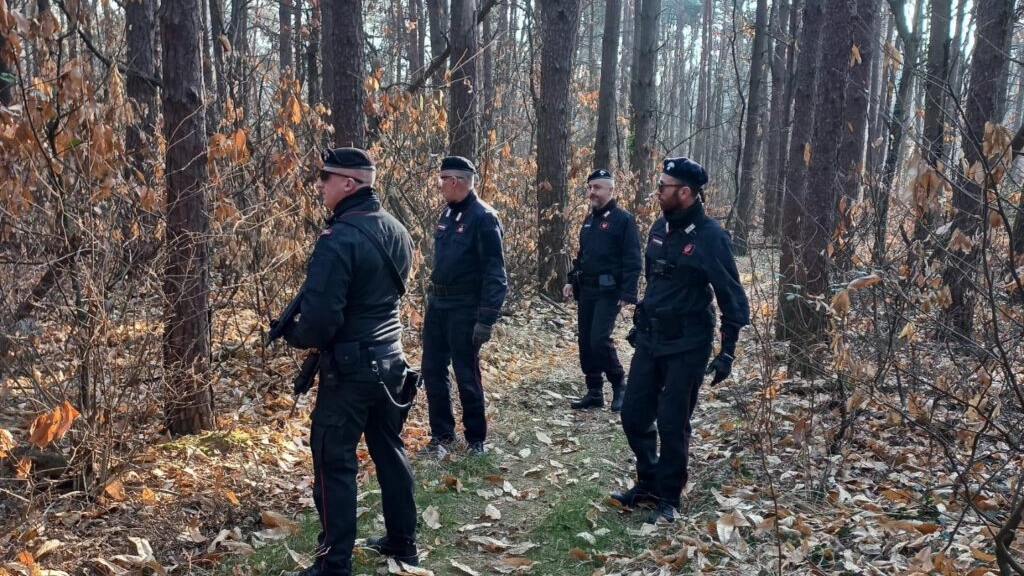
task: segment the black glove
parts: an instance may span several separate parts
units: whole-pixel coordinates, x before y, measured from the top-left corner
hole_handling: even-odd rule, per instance
[[[714,385],[724,380],[730,375],[734,357],[730,354],[724,351],[719,353],[709,365],[706,372],[707,375],[714,373],[714,377],[711,384]]]
[[[472,343],[476,348],[480,348],[485,343],[490,340],[492,331],[492,326],[478,322],[474,326],[472,336]]]
[[[631,328],[626,337],[626,340],[629,345],[635,349],[636,347],[637,332],[637,328],[635,326]]]

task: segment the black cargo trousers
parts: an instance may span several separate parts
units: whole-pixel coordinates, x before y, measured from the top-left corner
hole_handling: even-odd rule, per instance
[[[332,354],[325,354],[321,364],[320,381],[310,440],[313,458],[314,480],[313,487],[314,501],[321,523],[317,563],[321,574],[335,576],[351,575],[351,557],[356,535],[357,476],[359,465],[356,450],[361,437],[365,435],[366,447],[375,466],[382,497],[383,514],[388,538],[397,544],[415,545],[416,514],[413,477],[400,434],[403,424],[402,410],[391,400],[398,400],[407,365],[400,348],[396,351],[389,350],[374,363],[365,350],[360,350],[357,361],[340,369]]]

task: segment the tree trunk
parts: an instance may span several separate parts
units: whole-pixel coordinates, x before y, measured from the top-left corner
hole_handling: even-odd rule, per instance
[[[449,150],[451,154],[475,159],[479,128],[479,114],[476,96],[479,89],[477,67],[480,60],[476,57],[478,48],[477,29],[475,18],[476,0],[461,0],[453,3],[451,7],[451,19],[450,88],[448,121],[449,143]]]
[[[808,162],[815,115],[814,101],[824,13],[824,0],[806,0],[803,11],[802,22],[797,48],[794,90],[794,120],[789,148],[783,200],[782,223],[782,239],[779,269],[781,278],[776,329],[776,337],[781,340],[790,340],[800,321],[801,314],[805,308],[799,300],[802,288],[799,284],[797,268],[799,264],[797,249],[801,241],[801,228],[806,225],[804,203]]]
[[[15,58],[9,56],[11,50],[7,35],[14,26],[12,21],[9,26],[6,22],[0,22],[0,105],[9,106],[13,99],[13,87],[15,83]]]
[[[448,46],[446,38],[448,31],[445,27],[449,20],[447,10],[448,0],[426,0],[427,12],[429,25],[431,52],[431,61],[434,62],[440,59]],[[442,78],[440,70],[435,76],[434,79],[437,84],[440,84]]]
[[[311,107],[322,102],[321,78],[319,61],[322,25],[321,11],[314,5],[310,12],[308,28],[309,32],[309,41],[305,52],[306,66],[307,98]]]
[[[546,0],[542,3],[540,96],[537,100],[537,147],[538,239],[538,285],[543,293],[554,298],[560,297],[568,268],[568,263],[564,248],[567,243],[567,223],[563,214],[568,198],[568,188],[570,108],[570,93],[573,65],[571,54],[576,43],[581,10],[581,0]]]
[[[251,113],[250,106],[250,81],[249,58],[250,53],[249,40],[249,29],[250,7],[248,3],[243,1],[231,1],[230,19],[228,27],[228,35],[231,45],[230,71],[231,77],[229,88],[236,111],[241,112],[235,116],[235,127],[248,126]]]
[[[222,0],[207,0],[209,10],[212,41],[213,63],[214,70],[216,99],[213,106],[208,107],[207,111],[212,118],[207,122],[215,125],[222,119],[228,91],[225,57],[226,48],[224,42],[228,40],[224,24],[224,12]]]
[[[279,0],[279,64],[282,75],[294,66],[292,47],[292,17],[293,9],[292,0]]]
[[[972,340],[975,297],[972,285],[978,277],[976,269],[979,256],[980,239],[977,235],[988,223],[982,208],[988,204],[984,194],[995,189],[997,183],[992,178],[990,160],[1002,153],[1000,149],[987,156],[982,150],[986,122],[998,122],[997,114],[1000,101],[1005,101],[1007,78],[1003,73],[1008,55],[1009,30],[1013,24],[1014,0],[979,0],[976,4],[976,30],[973,56],[970,64],[968,87],[964,103],[966,118],[964,136],[964,155],[968,168],[954,187],[952,201],[954,212],[951,231],[955,237],[962,233],[970,242],[970,250],[951,249],[949,265],[943,275],[944,282],[949,286],[952,303],[946,311],[947,338],[955,341]],[[977,170],[984,171],[984,189],[975,179],[974,175]]]
[[[157,90],[155,83],[157,73],[155,43],[157,0],[138,0],[125,5],[126,35],[126,65],[127,71],[126,92],[134,108],[134,122],[127,127],[126,132],[125,146],[132,168],[139,173],[148,181],[153,172],[146,161],[154,133],[158,111]]]
[[[201,50],[200,0],[164,0],[161,10],[163,67],[163,115],[164,136],[167,143],[165,168],[167,191],[166,245],[167,261],[163,285],[166,305],[163,349],[164,355],[164,377],[168,393],[165,409],[168,430],[173,434],[188,434],[210,429],[214,426],[209,368],[209,288],[208,207],[203,187],[207,184],[207,140],[205,131]]]
[[[774,32],[774,43],[769,65],[771,77],[771,91],[768,132],[765,160],[765,198],[763,235],[767,238],[776,236],[779,231],[779,218],[781,211],[781,190],[784,183],[784,165],[781,161],[786,144],[783,138],[784,126],[784,108],[791,104],[785,99],[787,83],[787,54],[790,44],[788,27],[790,8],[788,0],[782,0],[774,5],[771,28]]]
[[[620,20],[622,9],[621,0],[607,0],[602,45],[601,68],[597,122],[593,164],[595,169],[602,168],[611,170],[611,149],[616,111],[616,78],[617,58],[619,47],[619,36]]]
[[[654,143],[655,127],[654,123],[657,110],[655,78],[658,44],[658,21],[661,9],[661,0],[635,0],[637,8],[635,15],[637,38],[631,95],[632,113],[633,147],[630,157],[630,169],[636,178],[635,205],[639,207],[643,203],[652,186]]]
[[[837,238],[838,242],[835,253],[835,265],[843,270],[849,270],[853,265],[854,256],[852,247],[853,223],[850,210],[862,200],[861,187],[864,181],[868,129],[871,80],[876,50],[878,11],[877,0],[855,0],[855,15],[848,29],[851,37],[849,56],[849,84],[846,92],[845,123],[840,143],[838,163],[839,185],[839,198],[838,215],[840,222]]]
[[[365,69],[362,0],[320,1],[321,12],[324,85],[332,113],[332,122],[334,129],[334,145],[364,148],[365,128],[364,104],[365,100],[364,83]]]
[[[924,138],[924,158],[934,168],[938,168],[939,162],[943,160],[945,97],[948,91],[948,69],[950,42],[950,26],[952,10],[951,0],[929,0],[930,24],[927,63],[927,76],[924,83],[925,95]]]
[[[757,0],[754,35],[750,68],[744,140],[742,153],[740,185],[737,196],[737,216],[735,220],[733,245],[737,256],[745,255],[748,251],[757,181],[756,176],[761,145],[761,118],[765,54],[767,43],[767,31],[768,11],[767,0]]]
[[[713,27],[714,5],[713,0],[704,0],[701,28],[701,49],[698,81],[695,141],[694,148],[697,152],[695,156],[703,160],[707,163],[710,158],[708,143],[710,139],[709,127],[711,80],[711,52],[713,44],[712,33]]]
[[[885,114],[888,110],[889,99],[888,95],[892,92],[889,88],[891,72],[883,49],[877,53],[872,76],[871,93],[870,100],[871,114],[868,139],[867,168],[872,189],[877,186],[877,179],[884,156],[884,150]],[[894,28],[891,15],[887,12],[878,18],[880,23],[884,21],[885,33],[883,47],[892,44]],[[870,196],[874,198],[873,191]]]
[[[908,97],[913,79],[913,69],[918,56],[919,39],[916,32],[910,30],[906,22],[906,17],[901,4],[897,5],[895,0],[889,0],[893,10],[894,20],[903,45],[902,68],[894,99],[893,110],[888,130],[889,136],[887,151],[879,185],[873,189],[874,198],[872,203],[875,211],[875,235],[872,256],[873,262],[880,263],[884,261],[886,252],[886,239],[888,224],[889,196],[896,173],[907,117]]]

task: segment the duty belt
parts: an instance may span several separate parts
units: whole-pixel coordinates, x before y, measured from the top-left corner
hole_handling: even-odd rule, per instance
[[[348,342],[340,342],[333,345],[331,349],[335,362],[340,365],[361,366],[368,366],[376,360],[402,351],[402,345],[400,340],[390,342],[372,343]]]
[[[580,275],[580,282],[581,286],[588,287],[599,287],[599,276],[592,276]]]
[[[471,283],[447,285],[442,285],[431,283],[428,287],[428,292],[436,296],[444,297],[449,296],[457,296],[477,293],[480,289],[480,284],[475,283]]]

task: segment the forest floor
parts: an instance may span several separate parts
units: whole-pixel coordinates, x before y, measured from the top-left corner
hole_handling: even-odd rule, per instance
[[[409,570],[356,548],[354,573],[587,575],[859,573],[982,574],[996,571],[990,533],[953,498],[953,481],[927,438],[911,438],[883,402],[863,395],[850,400],[860,411],[856,432],[836,453],[829,453],[826,440],[835,423],[822,382],[790,378],[776,365],[779,350],[763,338],[770,322],[768,291],[751,290],[756,325],[744,333],[732,379],[714,388],[705,384],[693,423],[690,476],[678,522],[670,525],[645,525],[645,512],[619,509],[606,496],[631,484],[631,455],[616,415],[607,410],[575,412],[567,404],[584,390],[578,367],[574,308],[537,298],[521,300],[482,352],[490,429],[486,456],[472,457],[459,450],[443,461],[414,455],[428,439],[423,396],[406,426],[405,436],[417,482],[421,569]],[[142,574],[274,575],[308,565],[318,529],[311,494],[312,475],[307,436],[312,397],[303,398],[295,412],[281,384],[254,394],[247,380],[266,376],[242,367],[218,384],[219,431],[178,439],[155,438],[127,471],[92,501],[74,492],[55,497],[20,496],[6,489],[0,498],[21,498],[20,519],[11,518],[0,537],[0,575],[59,576],[63,573],[115,575]],[[383,533],[383,517],[372,462],[360,451],[359,538]],[[620,357],[626,366],[632,351],[624,342],[628,312],[617,322]],[[761,281],[746,262],[741,269],[746,286]],[[273,369],[288,378],[291,359],[279,359]],[[418,347],[409,347],[412,363],[418,364]]]

